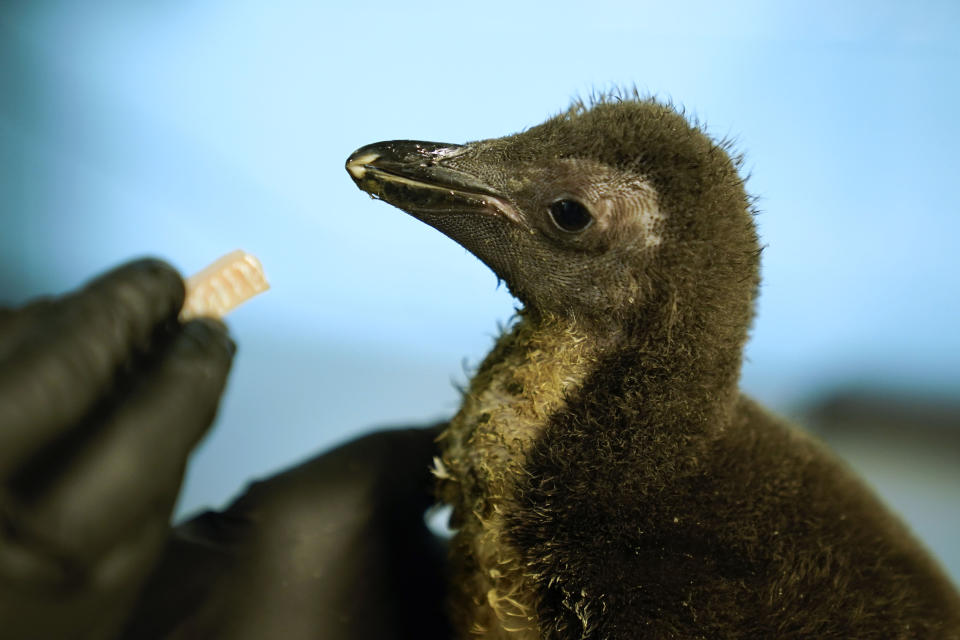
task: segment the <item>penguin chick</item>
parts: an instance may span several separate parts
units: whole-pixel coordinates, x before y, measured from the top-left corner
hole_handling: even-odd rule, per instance
[[[436,466],[441,498],[453,505],[451,609],[461,639],[780,638],[960,638],[960,597],[942,571],[903,525],[828,450],[738,393],[738,376],[759,280],[759,244],[736,160],[671,108],[651,100],[614,96],[589,105],[580,104],[538,126],[512,136],[460,145],[409,141],[382,142],[358,149],[346,163],[359,188],[410,213],[458,242],[488,265],[524,305],[516,321],[478,368],[455,418],[441,438],[443,453]]]

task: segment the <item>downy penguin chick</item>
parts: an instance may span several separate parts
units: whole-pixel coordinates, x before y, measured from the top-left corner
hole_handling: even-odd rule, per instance
[[[615,96],[572,109],[520,134],[462,145],[407,141],[382,142],[357,149],[346,165],[359,188],[396,206],[454,239],[488,265],[524,305],[517,320],[482,363],[469,386],[462,407],[441,439],[443,454],[436,466],[441,498],[453,505],[451,606],[459,637],[496,639],[775,638],[960,638],[960,598],[951,583],[909,531],[827,450],[739,393],[737,380],[759,280],[759,244],[736,160],[670,107],[650,100]]]

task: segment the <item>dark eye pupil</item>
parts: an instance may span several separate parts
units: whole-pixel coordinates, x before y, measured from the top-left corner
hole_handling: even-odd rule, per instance
[[[584,205],[574,200],[567,199],[563,199],[554,202],[550,205],[549,212],[554,223],[561,229],[568,232],[578,232],[584,230],[592,221],[592,216]]]

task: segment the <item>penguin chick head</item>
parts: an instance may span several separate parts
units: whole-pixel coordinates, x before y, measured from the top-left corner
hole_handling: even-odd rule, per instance
[[[540,125],[514,135],[459,145],[401,140],[363,146],[350,156],[345,167],[361,189],[402,209],[457,241],[491,268],[530,311],[583,321],[608,322],[612,317],[635,318],[648,326],[651,313],[672,315],[685,298],[697,299],[702,305],[729,304],[733,294],[748,325],[757,278],[757,240],[742,183],[729,154],[671,108],[651,100],[629,100],[611,97],[588,106],[581,103]]]

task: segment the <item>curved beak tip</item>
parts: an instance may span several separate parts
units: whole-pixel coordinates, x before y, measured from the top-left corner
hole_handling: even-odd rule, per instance
[[[359,180],[363,178],[367,171],[367,165],[372,163],[381,156],[377,153],[361,150],[351,155],[347,160],[345,168],[355,180]]]

